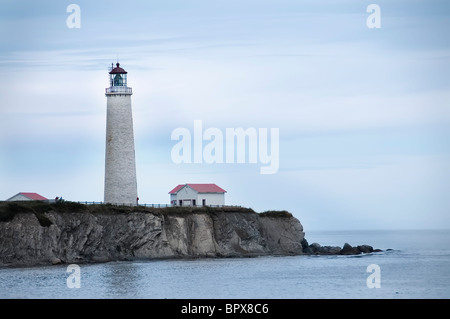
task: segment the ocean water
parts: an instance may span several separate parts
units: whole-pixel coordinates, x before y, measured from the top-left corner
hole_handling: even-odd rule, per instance
[[[79,288],[68,288],[67,279],[73,274],[67,272],[67,265],[23,268],[0,268],[0,299],[30,298],[63,299],[143,298],[160,299],[164,298],[187,299],[240,299],[355,298],[407,298],[450,299],[450,230],[402,230],[398,231],[359,231],[315,232],[305,233],[309,243],[317,242],[323,245],[343,246],[346,241],[352,245],[367,244],[384,250],[383,252],[353,256],[306,256],[169,260],[152,260],[125,262],[111,262],[99,264],[80,264]],[[379,288],[370,288],[376,274],[379,281]],[[367,271],[368,266],[374,264],[380,268],[378,272]]]

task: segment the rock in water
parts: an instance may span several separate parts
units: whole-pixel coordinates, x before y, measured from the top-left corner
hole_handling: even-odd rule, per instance
[[[340,252],[341,255],[354,255],[361,254],[361,251],[356,248],[357,247],[353,247],[349,244],[347,243],[346,242]]]
[[[340,247],[336,246],[321,246],[321,245],[317,243],[313,243],[304,249],[304,253],[306,254],[323,255],[335,255],[340,253],[341,249]]]
[[[368,245],[358,245],[357,248],[360,252],[365,253],[372,253],[374,250],[372,246]]]
[[[318,243],[314,243],[310,245],[307,245],[307,241],[304,240],[303,250],[304,254],[317,255],[357,255],[363,253],[381,252],[383,250],[377,249],[373,249],[373,247],[369,245],[361,245],[354,247],[347,243],[345,243],[342,249],[338,246],[322,246]],[[306,242],[306,247],[305,245]]]

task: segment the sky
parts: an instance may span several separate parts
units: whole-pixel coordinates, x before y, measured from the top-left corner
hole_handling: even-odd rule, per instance
[[[287,210],[300,220],[305,230],[433,229],[450,228],[450,36],[450,5],[448,1],[266,0],[63,1],[44,1],[1,0],[0,8],[0,201],[22,192],[36,192],[48,198],[60,197],[74,201],[103,201],[106,119],[105,89],[108,85],[108,66],[119,61],[128,74],[128,84],[133,90],[132,101],[135,141],[139,203],[169,203],[168,192],[180,183],[215,183],[226,190],[225,204],[249,207],[256,211]],[[238,163],[176,163],[170,154],[177,141],[170,139],[174,129],[184,128],[194,134],[194,121],[201,121],[204,131],[211,128],[224,134],[227,129],[279,129],[279,168],[274,174],[261,174],[262,161]],[[380,28],[370,28],[367,21],[373,12],[366,9],[371,4],[378,4]],[[71,3],[80,7],[79,27],[70,28],[67,20],[74,21],[67,9]],[[269,138],[267,146],[269,151],[276,141]]]

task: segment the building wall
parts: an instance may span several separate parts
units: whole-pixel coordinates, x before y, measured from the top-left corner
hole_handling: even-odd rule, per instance
[[[181,206],[180,205],[179,201],[182,200],[183,202],[182,206],[192,206],[193,204],[192,200],[195,199],[196,201],[197,197],[197,192],[192,189],[193,188],[188,187],[184,187],[175,194],[176,204],[177,206]],[[199,205],[197,202],[194,204]]]
[[[197,197],[197,199],[198,205],[202,205],[204,199],[206,200],[206,204],[207,206],[214,205],[225,205],[224,195],[226,195],[224,193],[220,194],[221,193],[199,193]]]
[[[136,205],[137,193],[137,186],[134,141],[131,101],[131,94],[107,94],[107,118],[106,141],[105,170],[105,178],[104,201],[107,203],[119,204]]]
[[[170,204],[173,205],[174,205],[174,201],[175,201],[175,205],[178,205],[176,204],[177,196],[176,194],[170,194]]]

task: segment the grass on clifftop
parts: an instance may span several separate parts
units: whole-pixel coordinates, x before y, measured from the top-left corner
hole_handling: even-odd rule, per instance
[[[290,213],[284,210],[280,211],[275,211],[271,210],[273,211],[266,211],[262,213],[259,214],[261,218],[262,217],[266,217],[283,218],[290,218],[294,216]]]
[[[6,222],[12,220],[16,214],[21,213],[31,213],[35,215],[39,222],[41,226],[46,227],[50,226],[53,223],[43,214],[49,210],[49,205],[47,204],[40,203],[37,205],[22,205],[16,202],[12,202],[6,203],[2,202],[0,205],[0,222]]]
[[[178,206],[170,207],[161,207],[161,208],[141,206],[120,206],[109,204],[96,204],[92,205],[85,205],[85,208],[90,212],[94,214],[102,214],[127,213],[140,212],[145,213],[147,212],[161,214],[171,214],[173,215],[189,213],[198,213],[221,212],[228,213],[226,212],[251,213],[255,213],[251,208],[237,207],[233,206],[215,207],[207,207],[209,206],[199,207]]]
[[[12,220],[17,213],[33,213],[37,218],[42,226],[49,226],[53,223],[44,215],[47,212],[53,211],[61,213],[87,213],[108,215],[111,214],[122,214],[139,212],[144,213],[166,214],[175,215],[182,215],[188,213],[200,214],[211,213],[248,213],[257,214],[254,210],[250,208],[232,206],[216,207],[169,207],[159,208],[140,206],[118,206],[110,204],[100,204],[86,205],[75,202],[65,201],[53,203],[49,203],[36,201],[25,201],[21,202],[0,202],[0,222],[6,222]],[[267,211],[259,214],[260,217],[267,217],[284,218],[293,217],[288,211]]]
[[[93,204],[87,205],[75,202],[65,201],[53,203],[49,203],[37,201],[23,201],[19,202],[0,202],[0,221],[6,222],[13,219],[16,214],[21,213],[34,213],[38,215],[42,215],[46,212],[54,211],[61,213],[81,213],[104,214],[123,214],[127,213],[140,212],[144,213],[148,212],[152,213],[169,214],[198,213],[219,212],[256,213],[250,208],[232,206],[216,207],[166,207],[160,208],[140,206],[126,206],[107,204]]]

